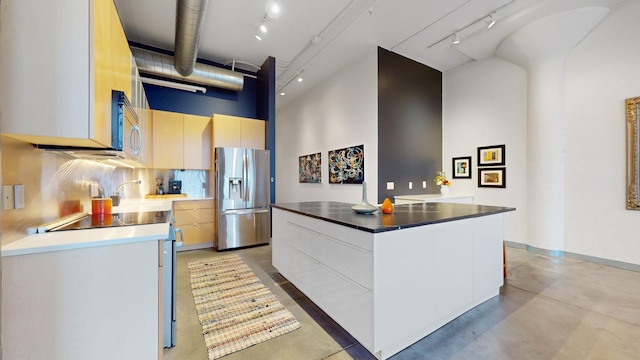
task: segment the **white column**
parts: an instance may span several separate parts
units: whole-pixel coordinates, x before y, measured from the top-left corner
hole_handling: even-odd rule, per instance
[[[570,10],[543,18],[520,29],[506,38],[497,50],[498,55],[527,69],[528,73],[527,168],[527,245],[551,255],[562,255],[564,250],[565,214],[565,135],[565,103],[564,99],[565,63],[568,54],[599,22],[609,11],[607,7],[595,6]]]

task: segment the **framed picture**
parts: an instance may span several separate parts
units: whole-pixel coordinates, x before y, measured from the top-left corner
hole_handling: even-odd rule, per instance
[[[364,145],[360,145],[328,151],[328,156],[329,184],[361,184],[364,180]]]
[[[321,158],[321,153],[317,153],[313,154],[305,155],[299,157],[299,183],[322,183],[321,168],[322,163]]]
[[[479,168],[478,171],[478,187],[487,187],[502,188],[506,188],[506,168]]]
[[[478,154],[478,167],[484,166],[488,166],[505,165],[505,145],[496,145],[492,146],[479,147],[477,148]]]
[[[466,178],[467,179],[472,179],[471,156],[468,157],[456,157],[452,159],[452,165],[453,169],[452,173],[454,178],[462,179]]]

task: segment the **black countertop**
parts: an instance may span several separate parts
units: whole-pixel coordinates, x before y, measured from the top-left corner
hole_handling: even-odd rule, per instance
[[[384,214],[379,210],[372,214],[365,215],[355,213],[351,208],[354,204],[324,201],[316,202],[284,203],[270,204],[274,208],[280,209],[341,225],[368,232],[377,233],[412,227],[471,218],[513,211],[515,208],[482,205],[439,202],[395,205],[393,214]]]

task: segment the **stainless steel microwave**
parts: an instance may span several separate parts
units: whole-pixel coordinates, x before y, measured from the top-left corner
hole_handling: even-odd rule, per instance
[[[141,152],[143,145],[143,136],[139,120],[135,110],[127,98],[124,92],[113,90],[112,93],[112,133],[111,137],[113,150],[122,151],[131,159],[135,159],[141,161]]]

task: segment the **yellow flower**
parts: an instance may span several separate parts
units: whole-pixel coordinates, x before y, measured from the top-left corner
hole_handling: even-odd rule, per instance
[[[446,178],[445,172],[438,172],[438,175],[434,178],[434,182],[439,186],[443,186],[441,185],[447,186],[451,186],[451,182]]]

